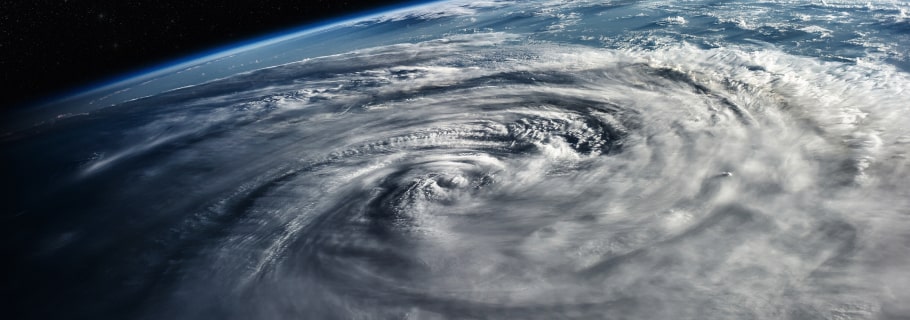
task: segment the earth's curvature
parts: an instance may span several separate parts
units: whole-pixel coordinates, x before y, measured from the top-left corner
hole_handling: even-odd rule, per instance
[[[0,235],[7,260],[3,292],[7,311],[16,319],[463,319],[904,319],[910,316],[910,57],[910,2],[904,1],[791,1],[491,1],[431,3],[281,36],[116,83],[39,110],[53,117],[15,125],[3,137],[4,216]]]

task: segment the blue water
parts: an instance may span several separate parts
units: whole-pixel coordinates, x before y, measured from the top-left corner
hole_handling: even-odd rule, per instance
[[[642,1],[436,2],[293,30],[204,53],[33,110],[0,137],[1,174],[6,184],[0,246],[9,258],[8,284],[0,288],[15,319],[150,319],[426,319],[477,318],[530,319],[900,319],[908,317],[910,209],[910,74],[907,70],[909,2],[825,1]]]

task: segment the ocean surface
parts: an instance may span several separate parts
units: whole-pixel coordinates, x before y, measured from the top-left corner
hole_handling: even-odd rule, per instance
[[[0,241],[8,259],[3,295],[12,318],[251,319],[907,319],[910,312],[910,116],[910,1],[452,1],[430,3],[287,32],[184,60],[23,112],[8,123],[0,138],[5,189]]]

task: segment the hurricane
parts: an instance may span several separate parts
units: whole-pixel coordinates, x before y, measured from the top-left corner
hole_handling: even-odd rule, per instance
[[[760,41],[686,37],[687,33],[621,31],[621,36],[599,39],[576,37],[583,19],[605,19],[584,9],[649,20],[650,29],[685,28],[710,17],[710,26],[745,27],[747,23],[721,14],[636,15],[625,12],[654,2],[566,5],[576,16],[539,4],[483,3],[455,4],[442,11],[414,11],[353,23],[348,29],[373,24],[458,21],[487,27],[315,56],[246,71],[62,117],[4,136],[5,175],[17,183],[3,227],[4,248],[17,258],[7,280],[22,303],[15,307],[36,317],[104,315],[140,319],[476,319],[897,319],[909,316],[910,251],[910,77],[898,50],[855,58],[810,56],[804,47],[775,45]],[[485,24],[472,19],[486,9],[510,14]],[[843,7],[806,4],[805,10],[859,10]],[[543,40],[512,29],[532,25]],[[800,25],[805,34],[828,39],[824,32]],[[906,26],[906,10],[887,11],[905,20],[886,20]],[[571,31],[573,42],[546,38]],[[560,23],[535,25],[536,18]],[[752,25],[756,33],[773,31]]]

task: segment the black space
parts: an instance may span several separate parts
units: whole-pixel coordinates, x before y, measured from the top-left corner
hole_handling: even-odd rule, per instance
[[[275,0],[237,1],[187,0],[183,1],[79,0],[0,0],[0,68],[2,75],[0,106],[5,109],[28,105],[96,82],[212,48],[286,29],[414,1],[377,1],[333,0],[279,1]]]

